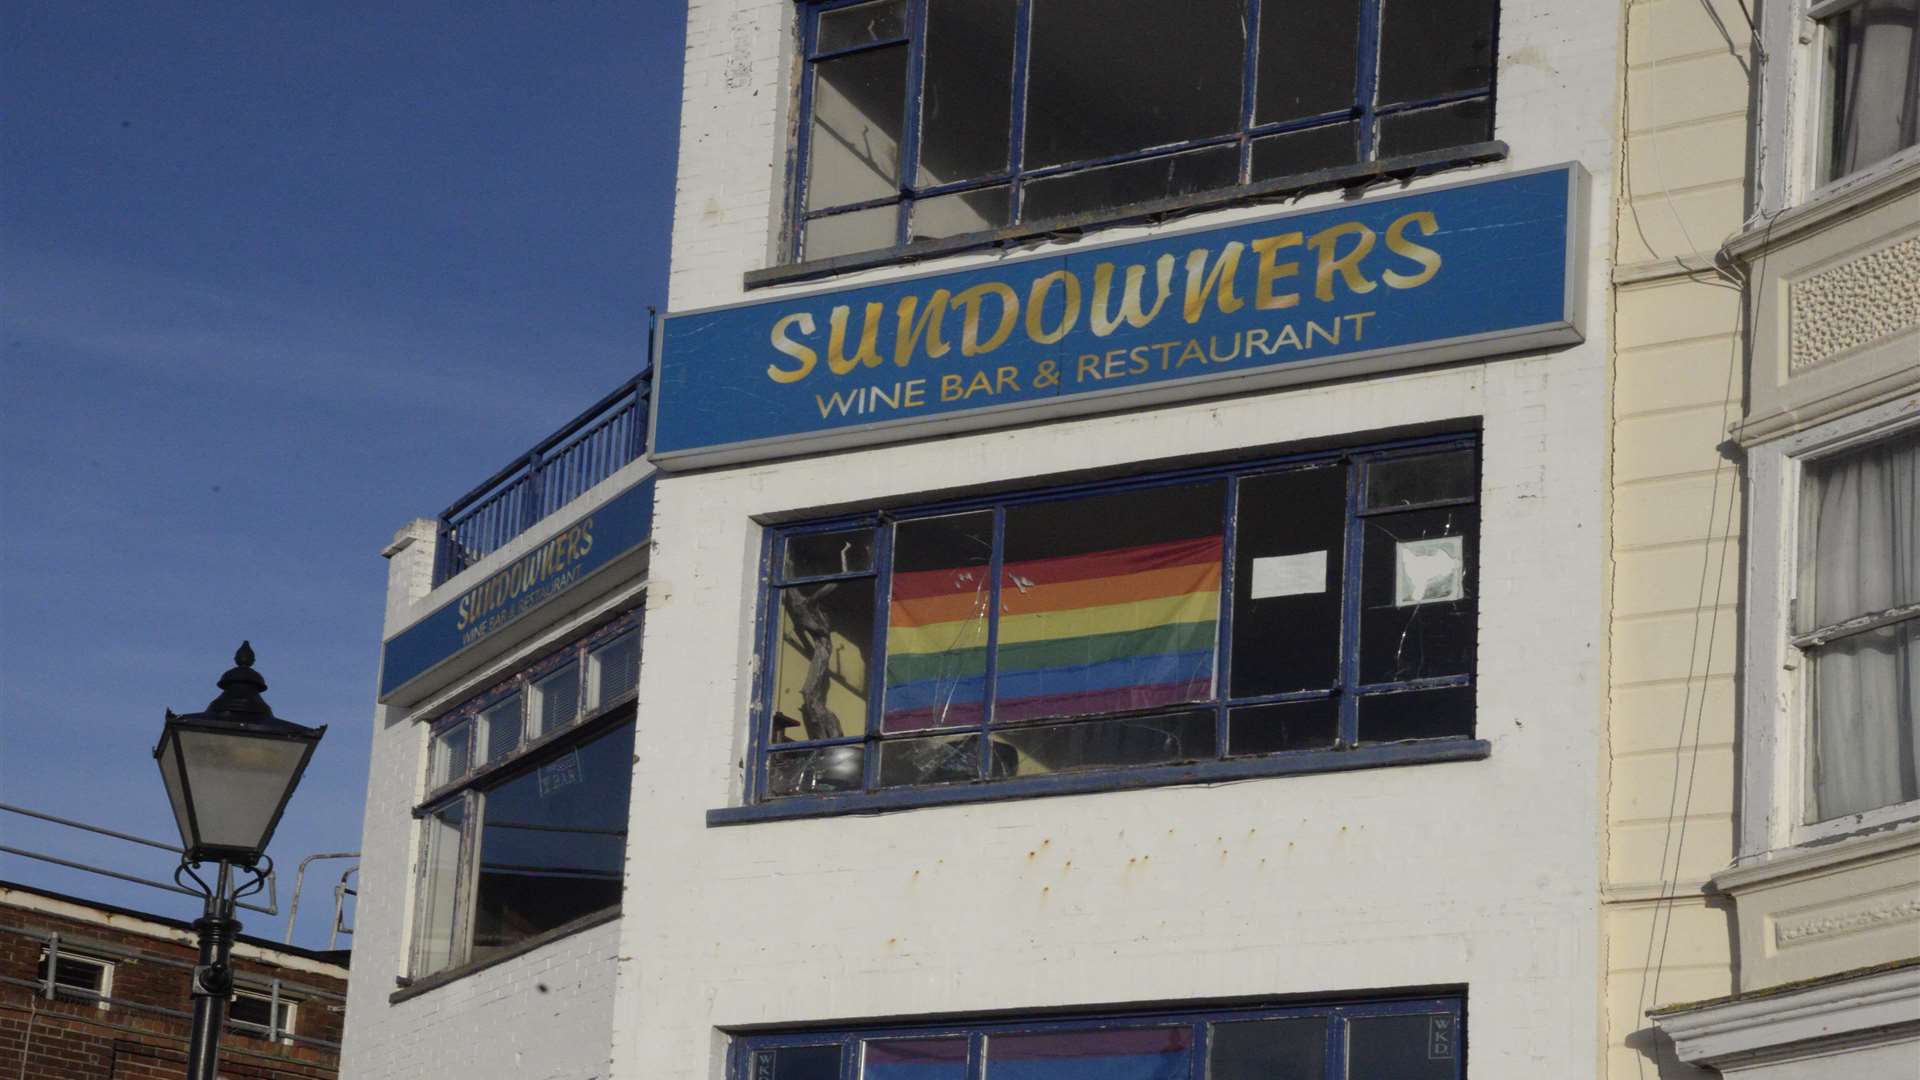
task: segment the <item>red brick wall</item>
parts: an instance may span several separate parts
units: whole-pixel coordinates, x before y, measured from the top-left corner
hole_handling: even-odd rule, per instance
[[[188,969],[147,959],[115,956],[103,948],[101,957],[114,963],[110,994],[116,1003],[105,1009],[90,1001],[48,1000],[15,981],[0,982],[0,1076],[24,1076],[41,1080],[183,1080],[189,1020],[117,1004],[124,1001],[191,1013]],[[88,941],[189,963],[196,958],[191,947],[116,927],[82,922],[24,908],[0,904],[0,979],[33,981],[48,931],[60,933],[63,947],[86,955]],[[221,1076],[239,1080],[334,1080],[338,1072],[338,1051],[299,1043],[287,1045],[230,1031],[221,1040]],[[339,1042],[344,1021],[339,1001],[294,994],[301,998],[294,1021],[296,1035]],[[345,980],[235,958],[237,974],[265,981],[274,977],[344,996]]]

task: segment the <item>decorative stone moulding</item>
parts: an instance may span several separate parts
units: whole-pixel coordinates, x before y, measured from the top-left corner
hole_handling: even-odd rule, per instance
[[[1890,337],[1920,325],[1920,237],[1909,237],[1791,283],[1789,288],[1790,336],[1789,373],[1794,376],[1858,348]]]

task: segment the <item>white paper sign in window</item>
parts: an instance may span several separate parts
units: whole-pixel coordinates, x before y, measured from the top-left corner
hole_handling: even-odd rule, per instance
[[[1463,598],[1464,540],[1458,535],[1400,542],[1396,543],[1396,607],[1406,607],[1425,603],[1453,601]]]
[[[1255,558],[1252,562],[1250,598],[1255,600],[1296,595],[1325,593],[1327,584],[1327,551],[1321,550],[1296,554]]]

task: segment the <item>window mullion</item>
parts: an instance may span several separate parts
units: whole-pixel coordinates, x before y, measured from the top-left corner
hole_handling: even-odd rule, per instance
[[[1015,36],[1009,108],[1009,171],[1010,175],[1008,225],[1022,221],[1024,182],[1021,176],[1024,165],[1024,135],[1029,74],[1032,10],[1032,0],[1018,0],[1015,22]],[[997,583],[996,579],[995,596],[997,601]]]
[[[1245,40],[1243,54],[1243,85],[1240,117],[1238,183],[1249,184],[1251,177],[1251,139],[1248,134],[1254,123],[1257,104],[1258,44],[1262,0],[1245,0],[1244,15]]]
[[[1216,702],[1215,760],[1228,757],[1228,709],[1226,704],[1231,694],[1232,625],[1235,591],[1235,570],[1237,554],[1237,532],[1239,473],[1226,477],[1223,520],[1222,558],[1216,626],[1214,698]]]
[[[867,731],[863,744],[868,748],[863,758],[864,791],[878,790],[879,769],[886,686],[887,633],[891,611],[892,546],[895,526],[890,522],[883,522],[877,526],[873,557],[875,566],[872,641],[868,671]]]
[[[471,955],[475,904],[480,873],[481,819],[484,809],[484,796],[477,790],[470,789],[462,794],[465,805],[463,826],[459,849],[459,875],[450,930],[449,967],[455,967],[467,962]]]
[[[1355,101],[1359,111],[1360,135],[1360,162],[1373,161],[1376,152],[1375,111],[1377,92],[1382,0],[1358,0],[1362,4],[1356,70]]]
[[[924,101],[924,74],[926,50],[926,21],[928,0],[909,0],[908,64],[903,91],[905,95],[898,184],[900,199],[896,215],[896,244],[904,245],[911,241],[911,221],[914,201],[910,195],[917,182],[922,105]]]
[[[1363,533],[1365,521],[1358,513],[1362,492],[1362,467],[1358,461],[1350,461],[1347,466],[1346,530],[1342,572],[1342,606],[1339,681],[1336,688],[1339,716],[1339,744],[1350,747],[1357,744],[1357,710],[1358,658],[1360,635]]]

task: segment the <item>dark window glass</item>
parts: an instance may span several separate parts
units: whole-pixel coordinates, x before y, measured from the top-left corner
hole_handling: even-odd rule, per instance
[[[1339,718],[1336,703],[1329,698],[1232,709],[1229,715],[1228,753],[1233,756],[1246,756],[1295,751],[1332,749],[1337,738]]]
[[[579,715],[580,679],[580,664],[576,661],[566,664],[552,673],[534,682],[532,688],[532,712],[533,734],[537,736],[555,731],[571,723]]]
[[[269,1021],[274,1012],[271,996],[259,996],[237,991],[229,1003],[228,1021],[238,1026],[258,1029],[264,1034],[269,1028]],[[278,1023],[272,1026],[282,1035],[292,1033],[290,1018],[291,1004],[283,998],[278,1009]]]
[[[1379,121],[1379,154],[1383,157],[1405,156],[1490,140],[1492,136],[1492,108],[1487,99],[1472,99],[1454,104],[1399,113],[1383,117]]]
[[[751,1080],[838,1080],[840,1073],[841,1049],[838,1045],[820,1046],[786,1047],[776,1050],[758,1052],[753,1055]]]
[[[1318,1016],[1214,1024],[1212,1031],[1208,1080],[1320,1080],[1325,1076],[1326,1020]]]
[[[991,567],[994,513],[988,511],[903,522],[895,528],[890,590],[883,731],[895,732],[942,726],[976,725],[984,721],[986,658],[992,598]]]
[[[1346,522],[1347,468],[1331,465],[1244,478],[1239,484],[1236,537],[1231,689],[1236,698],[1332,687],[1338,678]]]
[[[1453,1080],[1460,1074],[1455,1017],[1447,1013],[1355,1017],[1349,1021],[1349,1053],[1348,1080]]]
[[[989,1037],[986,1054],[988,1080],[1082,1080],[1095,1076],[1102,1080],[1187,1080],[1191,1072],[1191,1032],[1185,1027],[1108,1030],[1077,1030]]]
[[[874,587],[870,578],[787,587],[778,593],[779,631],[775,661],[775,693],[772,729],[774,741],[830,739],[863,734],[866,729],[868,686],[867,666],[872,644]]]
[[[861,4],[822,12],[819,21],[816,51],[823,53],[834,52],[874,43],[899,39],[905,36],[907,28],[907,0],[880,0],[880,2]]]
[[[816,63],[812,103],[813,119],[810,137],[807,207],[813,210],[898,195],[900,142],[904,130],[905,84],[909,52],[904,45],[857,53]]]
[[[58,966],[55,982],[56,987],[99,994],[104,992],[108,964],[63,952],[58,957]],[[36,969],[35,979],[44,985],[50,964],[49,954],[43,950]]]
[[[1000,186],[917,200],[913,207],[911,240],[939,239],[996,229],[1009,224],[1010,204],[1010,186]]]
[[[493,764],[519,748],[522,740],[524,718],[521,696],[516,693],[504,701],[485,710],[481,715],[484,764]]]
[[[482,835],[474,909],[473,959],[477,960],[587,914],[618,905],[621,892],[629,792],[633,763],[634,728],[624,724],[485,792]]]
[[[873,568],[872,531],[869,527],[828,532],[806,533],[789,536],[785,543],[784,578],[792,579],[868,571]]]
[[[1365,519],[1359,680],[1365,685],[1464,674],[1471,670],[1476,643],[1472,533],[1477,529],[1477,507],[1466,505],[1372,516]]]
[[[1360,744],[1371,744],[1435,738],[1470,737],[1474,730],[1474,691],[1470,686],[1364,695],[1359,699],[1358,734]]]
[[[1349,0],[1265,0],[1261,6],[1256,101],[1256,121],[1263,124],[1309,117],[1352,107],[1354,103],[1360,5]]]
[[[1224,484],[1208,482],[1017,506],[1007,511],[999,616],[995,719],[1001,722],[1146,709],[1212,697],[1219,600]]]
[[[968,1038],[964,1036],[948,1037],[870,1040],[864,1044],[861,1080],[968,1080]]]
[[[1009,729],[995,735],[991,770],[995,777],[1031,776],[1090,769],[1148,766],[1216,757],[1214,716],[1211,712],[1083,721],[1073,723]]]
[[[636,629],[590,651],[588,655],[590,679],[590,707],[597,709],[633,691],[637,684],[639,661],[640,634]]]
[[[1377,102],[1382,105],[1426,99],[1452,93],[1485,89],[1492,81],[1494,24],[1498,0],[1449,0],[1445,3],[1418,1],[1414,2],[1386,2],[1382,12]]]
[[[1444,500],[1471,499],[1477,496],[1478,474],[1475,452],[1469,449],[1426,455],[1383,459],[1368,464],[1365,505],[1369,509],[1388,509],[1414,506]]]
[[[916,184],[924,188],[1005,172],[1008,163],[1016,0],[929,0],[921,109],[920,157]]]
[[[1914,0],[1866,0],[1826,19],[1829,51],[1827,92],[1830,129],[1825,179],[1837,179],[1920,143],[1920,4]]]
[[[1021,214],[1022,221],[1035,221],[1228,187],[1237,182],[1238,149],[1230,145],[1067,173],[1028,182],[1025,186]]]
[[[1107,0],[1033,0],[1024,164],[1028,169],[1110,156],[1231,132],[1239,126],[1245,25],[1241,0],[1189,0],[1179,4],[1112,3]]]
[[[1298,175],[1353,164],[1359,160],[1357,139],[1358,129],[1354,123],[1342,123],[1257,138],[1253,142],[1251,180],[1258,181]]]

